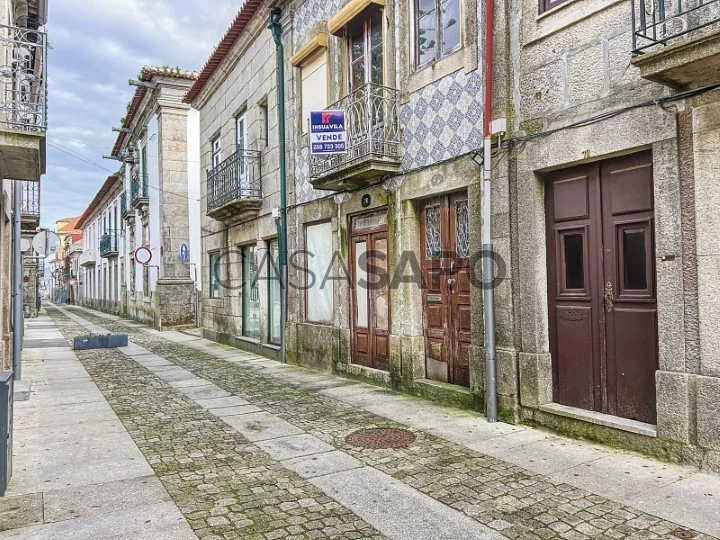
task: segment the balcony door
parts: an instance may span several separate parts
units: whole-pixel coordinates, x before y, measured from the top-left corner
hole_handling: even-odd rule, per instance
[[[236,117],[236,141],[238,176],[239,196],[246,197],[250,195],[250,190],[247,159],[245,151],[248,147],[248,137],[247,130],[246,111],[244,111]]]
[[[366,17],[359,18],[348,25],[348,44],[350,69],[349,88],[351,94],[369,84],[384,85],[382,10],[378,9],[370,9]]]

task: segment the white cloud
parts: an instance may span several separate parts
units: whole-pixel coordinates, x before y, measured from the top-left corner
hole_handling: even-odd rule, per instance
[[[109,153],[117,135],[110,130],[125,114],[125,108],[135,89],[127,84],[128,79],[135,78],[144,65],[168,65],[199,71],[241,7],[242,0],[82,0],[55,0],[49,4],[48,36],[51,48],[49,59],[49,116],[47,173],[42,180],[42,225],[53,227],[56,219],[82,213],[108,175],[119,163],[102,159],[102,155]],[[97,165],[91,165],[56,148],[77,154]]]

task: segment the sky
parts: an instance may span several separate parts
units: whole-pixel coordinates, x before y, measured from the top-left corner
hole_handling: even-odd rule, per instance
[[[239,10],[243,0],[50,0],[47,29],[50,48],[48,64],[48,100],[47,171],[41,182],[41,225],[54,230],[57,219],[81,215],[109,174],[119,169],[120,162],[101,158],[112,150],[117,134],[110,129],[118,125],[135,90],[127,81],[136,78],[141,68],[147,65],[179,67],[188,70],[200,70]]]

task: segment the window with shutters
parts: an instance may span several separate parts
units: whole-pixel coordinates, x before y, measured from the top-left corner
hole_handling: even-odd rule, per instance
[[[310,112],[323,110],[327,108],[328,102],[327,79],[327,54],[326,49],[322,48],[315,54],[309,58],[300,66],[302,83],[301,92],[302,118],[302,133],[308,133]]]

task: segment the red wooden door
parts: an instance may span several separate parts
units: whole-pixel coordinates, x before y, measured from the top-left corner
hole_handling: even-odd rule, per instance
[[[467,195],[463,193],[431,199],[425,202],[421,216],[422,266],[424,284],[423,296],[426,370],[426,378],[469,387],[469,347],[471,339],[470,308],[468,205]]]
[[[652,423],[656,422],[655,373],[657,366],[657,315],[655,286],[652,169],[652,157],[649,151],[598,163],[562,170],[549,175],[546,190],[548,284],[550,336],[554,376],[554,399],[558,403]]]
[[[350,251],[352,286],[352,325],[351,334],[353,363],[385,371],[389,371],[389,343],[390,321],[389,294],[389,252],[387,222],[387,211],[383,209],[383,213],[355,216],[350,219],[351,240]]]

